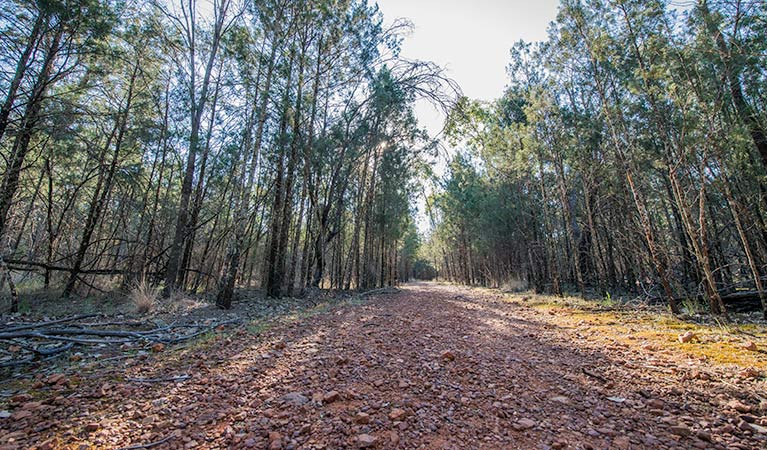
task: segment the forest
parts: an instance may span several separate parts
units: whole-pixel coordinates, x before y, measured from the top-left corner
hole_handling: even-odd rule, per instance
[[[230,307],[235,286],[259,285],[273,298],[298,294],[308,287],[368,289],[406,279],[415,255],[417,236],[409,203],[433,143],[418,126],[411,107],[420,97],[448,109],[457,89],[437,65],[398,57],[398,45],[409,24],[404,20],[385,25],[377,6],[357,1],[185,1],[15,0],[3,2],[0,20],[3,103],[0,124],[3,178],[0,208],[4,278],[13,293],[9,310],[18,311],[18,289],[58,291],[62,298],[160,284],[166,297],[175,291],[215,292],[219,306]]]
[[[675,449],[755,450],[767,448],[767,4],[757,0],[487,0],[0,0],[0,449],[265,449],[272,450],[388,449],[496,450]],[[510,28],[538,20],[540,40]],[[436,130],[423,111],[426,106],[441,116]],[[505,84],[491,84],[493,62]],[[414,41],[432,58],[415,58]],[[468,62],[474,79],[455,69]],[[503,58],[495,57],[490,44],[501,44]],[[477,83],[493,88],[475,96]],[[445,52],[458,64],[442,63]]]
[[[702,1],[679,4],[657,1],[597,1],[563,0],[547,41],[538,43],[516,42],[508,66],[509,84],[503,95],[490,104],[462,98],[449,115],[448,134],[467,149],[454,155],[429,204],[435,230],[425,251],[442,276],[455,282],[525,289],[561,295],[565,292],[591,297],[629,294],[662,301],[677,313],[688,299],[704,301],[713,314],[727,316],[724,298],[758,300],[767,318],[765,287],[767,248],[765,213],[767,186],[767,63],[767,4],[757,1]]]

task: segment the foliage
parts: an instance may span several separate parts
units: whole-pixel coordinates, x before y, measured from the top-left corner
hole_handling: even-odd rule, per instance
[[[665,1],[563,1],[546,43],[516,43],[511,50],[508,87],[500,98],[488,104],[461,98],[449,116],[448,130],[453,141],[467,150],[453,159],[434,201],[440,220],[428,244],[443,279],[501,287],[506,280],[523,279],[537,291],[560,294],[565,288],[600,298],[607,292],[634,293],[666,300],[678,312],[677,298],[707,298],[712,312],[724,313],[722,298],[739,286],[755,290],[755,297],[764,299],[761,280],[767,264],[764,185],[767,148],[763,87],[765,79],[763,19],[766,5],[759,3],[701,1],[687,11],[678,11]]]
[[[4,172],[0,203],[2,253],[12,269],[48,288],[63,289],[64,295],[138,285],[142,296],[162,283],[165,297],[176,291],[217,291],[220,306],[231,306],[234,285],[264,286],[272,296],[292,295],[309,287],[357,288],[393,284],[410,277],[418,246],[410,206],[424,154],[431,144],[415,120],[411,104],[420,97],[447,105],[455,88],[436,65],[398,57],[403,23],[386,29],[379,8],[364,1],[176,1],[11,1],[0,8],[0,31],[4,37],[0,50],[0,90],[6,94],[0,116],[0,166]]]

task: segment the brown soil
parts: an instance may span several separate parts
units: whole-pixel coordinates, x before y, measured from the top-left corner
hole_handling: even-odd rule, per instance
[[[246,328],[179,349],[167,349],[142,359],[118,361],[109,369],[42,378],[11,399],[0,421],[0,444],[7,448],[121,448],[243,448],[328,449],[351,448],[497,449],[574,448],[766,448],[767,444],[767,404],[762,375],[739,376],[701,360],[686,359],[684,351],[644,349],[617,341],[605,345],[607,331],[557,320],[557,311],[536,309],[491,291],[425,283],[408,285],[398,294],[372,297],[364,304],[334,308],[327,312],[264,329]]]

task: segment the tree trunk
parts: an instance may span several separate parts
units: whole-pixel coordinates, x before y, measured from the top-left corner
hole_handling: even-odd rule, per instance
[[[4,234],[6,230],[8,217],[15,193],[18,187],[20,175],[29,149],[29,145],[39,118],[45,94],[47,89],[51,83],[51,74],[56,57],[60,48],[63,31],[60,26],[52,38],[40,71],[33,87],[23,115],[20,128],[13,145],[10,160],[7,166],[0,193],[0,237]]]

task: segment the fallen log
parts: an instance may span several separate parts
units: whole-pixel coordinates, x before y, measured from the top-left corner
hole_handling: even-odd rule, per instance
[[[53,336],[62,335],[78,335],[89,336],[112,337],[129,337],[139,339],[150,338],[147,334],[135,332],[116,330],[71,329],[53,329],[42,332],[36,331],[21,331],[0,333],[0,340],[4,340],[20,338],[44,338],[53,339]]]
[[[761,300],[758,291],[740,291],[721,296],[722,300],[727,308],[740,312],[760,311],[762,308]]]
[[[9,269],[14,271],[27,272],[33,271],[37,269],[41,269],[54,272],[66,272],[71,273],[75,270],[70,267],[36,261],[32,261],[12,259],[5,259]],[[80,275],[132,275],[159,276],[162,272],[153,272],[149,273],[118,269],[81,269],[76,272]]]
[[[44,357],[48,356],[52,356],[70,350],[75,344],[70,342],[65,344],[50,348],[36,348],[32,349],[34,353]]]
[[[736,291],[738,292],[726,293],[720,293],[721,298],[727,309],[736,312],[753,312],[762,310],[762,306],[758,291]],[[698,295],[697,297],[681,297],[674,299],[679,303],[693,299],[702,303],[706,302],[706,298],[702,295]],[[653,300],[661,300],[657,298]]]
[[[0,333],[6,333],[45,327],[58,324],[80,320],[88,318],[97,317],[99,314],[89,314],[87,315],[82,315],[65,318],[44,322],[34,323],[16,326],[4,327],[6,328],[0,328]]]
[[[108,329],[95,327],[115,324],[125,326],[150,325],[146,323],[121,321],[123,322],[88,323],[76,321],[98,316],[95,314],[63,318],[36,323],[21,324],[0,328],[0,341],[25,349],[29,356],[21,355],[15,360],[0,362],[0,368],[10,367],[44,361],[70,350],[77,345],[108,345],[160,343],[168,345],[178,344],[213,331],[224,326],[241,323],[240,319],[225,320],[220,322],[172,324],[160,326],[154,325],[152,329],[144,330]]]

